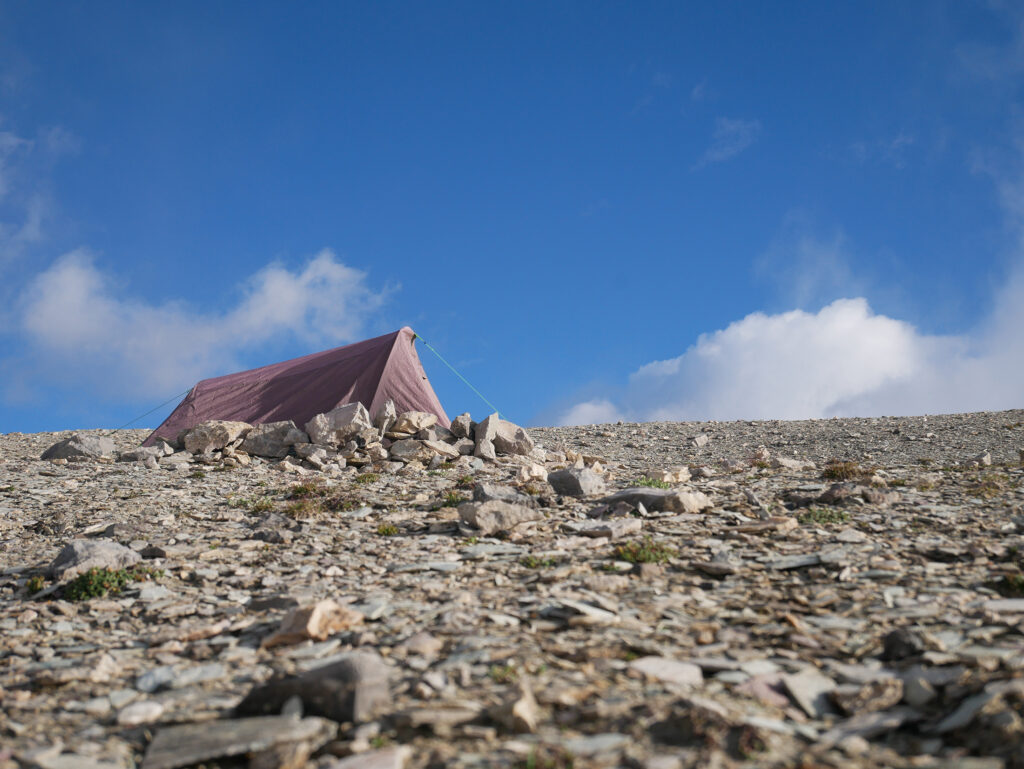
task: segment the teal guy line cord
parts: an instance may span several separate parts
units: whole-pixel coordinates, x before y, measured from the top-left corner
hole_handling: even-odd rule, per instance
[[[419,335],[415,333],[413,339],[418,339],[432,352],[462,381],[476,394],[496,413],[501,417],[499,409],[495,406],[460,373],[446,360],[424,339]]]
[[[124,429],[152,413],[172,402],[181,399],[190,392],[192,388],[191,388],[171,398],[148,411],[136,417],[132,420],[121,426],[114,429],[119,430]]]

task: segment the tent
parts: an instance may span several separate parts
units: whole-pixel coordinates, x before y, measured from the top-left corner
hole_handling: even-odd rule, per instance
[[[371,339],[246,371],[200,381],[143,444],[152,445],[159,436],[173,441],[181,431],[207,420],[232,420],[255,424],[291,420],[301,428],[315,415],[358,400],[373,414],[389,400],[394,401],[398,413],[414,410],[436,414],[441,425],[449,426],[450,422],[427,378],[414,346],[416,335],[408,326],[398,331]]]

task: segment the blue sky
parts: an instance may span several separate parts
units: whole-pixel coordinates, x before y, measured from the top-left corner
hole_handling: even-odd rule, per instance
[[[0,432],[117,426],[206,377],[255,366],[411,325],[510,417],[527,425],[624,419],[780,418],[997,409],[1024,406],[1024,114],[1024,14],[1015,4],[990,2],[680,3],[16,3],[0,1]],[[447,410],[484,416],[485,405],[421,348],[421,357]],[[140,423],[155,426],[171,405]]]

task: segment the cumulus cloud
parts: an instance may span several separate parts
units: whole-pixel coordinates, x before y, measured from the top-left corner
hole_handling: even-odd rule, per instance
[[[756,141],[761,131],[761,123],[757,120],[748,120],[719,117],[716,121],[712,137],[712,143],[695,164],[695,169],[701,168],[710,164],[722,162],[732,158],[744,151]]]
[[[562,416],[560,424],[584,424],[626,419],[632,421],[728,419],[784,419],[993,410],[1021,407],[1024,382],[1024,273],[1018,271],[998,297],[991,318],[972,335],[925,335],[908,323],[872,312],[866,298],[838,299],[814,313],[798,310],[777,314],[753,313],[721,330],[703,335],[681,356],[648,364],[633,373],[618,403],[597,399],[575,405]]]
[[[364,333],[367,316],[386,301],[388,290],[375,290],[368,285],[366,273],[341,263],[330,250],[323,250],[296,271],[275,263],[262,268],[242,284],[238,302],[220,311],[195,309],[178,300],[159,304],[121,295],[113,278],[99,269],[87,251],[68,253],[35,278],[24,291],[17,309],[22,334],[31,350],[19,367],[25,376],[75,381],[75,386],[92,385],[98,392],[113,397],[153,397],[171,395],[205,376],[237,369],[241,353],[261,345],[295,339],[310,347],[352,342]]]

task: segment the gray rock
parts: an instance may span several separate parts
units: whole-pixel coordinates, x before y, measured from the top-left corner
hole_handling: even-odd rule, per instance
[[[238,706],[238,714],[245,715],[279,713],[285,704],[294,697],[302,702],[303,712],[324,717],[339,722],[351,721],[356,723],[368,720],[390,701],[389,682],[389,669],[380,656],[373,652],[356,651],[344,654],[341,659],[294,677],[278,678],[254,687]]]
[[[451,423],[451,431],[456,437],[465,439],[472,438],[472,428],[473,424],[469,413],[467,412],[456,417]]]
[[[119,453],[117,459],[118,462],[144,462],[149,459],[158,459],[164,456],[163,448],[154,446],[152,447],[140,447]]]
[[[109,438],[102,436],[75,434],[70,437],[52,445],[42,454],[41,459],[45,460],[60,459],[77,460],[94,459],[113,456],[116,449],[114,442]]]
[[[497,453],[527,456],[534,448],[534,441],[522,427],[506,420],[499,420],[496,426],[496,433],[492,440]]]
[[[336,725],[319,718],[297,718],[290,716],[273,716],[202,722],[159,729],[149,745],[142,763],[142,769],[175,769],[214,759],[236,756],[263,751],[284,743],[307,742],[319,747],[332,738],[336,731]]]
[[[472,496],[474,502],[500,501],[534,508],[537,507],[537,500],[533,497],[520,491],[515,488],[491,482],[483,481],[475,484]]]
[[[297,427],[293,421],[287,420],[256,425],[251,429],[238,448],[252,455],[278,458],[282,458],[288,454],[291,447],[297,444],[305,444],[309,442],[309,436]]]
[[[502,531],[507,531],[522,523],[541,519],[542,515],[538,510],[522,505],[509,503],[497,500],[493,500],[485,502],[467,502],[460,505],[458,511],[461,520],[466,523],[480,530],[482,535],[487,536]]]
[[[360,401],[344,405],[327,413],[315,415],[305,426],[305,430],[309,437],[311,442],[322,445],[335,446],[342,446],[358,434],[365,430],[375,430],[366,409]]]
[[[701,668],[695,664],[657,656],[647,656],[636,659],[629,663],[630,669],[648,678],[654,679],[674,686],[688,688],[700,685],[703,681],[703,676]]]
[[[435,453],[421,441],[414,439],[406,439],[397,441],[390,446],[389,451],[392,458],[408,463],[414,461],[429,462]]]
[[[620,502],[624,502],[635,507],[641,505],[651,512],[697,513],[712,507],[712,502],[703,492],[691,490],[661,489],[641,487],[636,487],[623,490],[599,500],[601,504],[613,506]]]
[[[819,718],[826,714],[835,713],[828,695],[836,687],[835,682],[811,667],[796,674],[783,676],[782,681],[793,700],[810,718]]]
[[[588,468],[576,468],[572,467],[550,473],[547,478],[548,482],[559,495],[581,497],[603,493],[606,489],[606,485],[602,476]]]
[[[193,454],[207,453],[222,449],[230,443],[242,437],[253,427],[246,422],[219,420],[209,420],[185,431],[180,440],[185,450]]]
[[[122,569],[142,561],[140,555],[135,551],[116,543],[105,540],[74,540],[64,547],[47,569],[51,577],[61,582],[68,581],[93,568]]]

